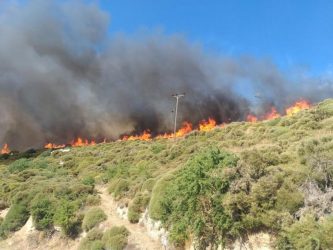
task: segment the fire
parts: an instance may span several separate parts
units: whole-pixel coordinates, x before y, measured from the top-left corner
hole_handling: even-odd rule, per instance
[[[185,121],[180,129],[175,133],[166,133],[158,135],[153,138],[158,139],[168,139],[176,137],[181,137],[193,131],[193,125],[189,122]],[[270,120],[275,119],[281,117],[276,108],[272,106],[269,112],[262,116],[258,117],[253,114],[248,114],[246,118],[246,122],[256,122],[260,120]],[[299,100],[290,107],[286,108],[286,113],[288,117],[304,109],[308,109],[311,106],[309,102],[305,100]],[[152,139],[152,135],[149,130],[145,130],[142,134],[138,135],[126,135],[119,140],[124,141],[130,141],[137,140],[148,141]],[[203,120],[199,123],[198,130],[201,131],[209,131],[217,126],[217,122],[212,118],[208,118],[207,120]],[[70,143],[74,147],[78,147],[91,145],[95,145],[97,143],[93,140],[89,141],[80,137]],[[44,147],[48,149],[54,149],[63,148],[67,145],[63,144],[57,145],[59,144],[48,143]],[[1,153],[9,153],[10,151],[6,143],[4,147],[1,151]],[[225,124],[218,125],[223,128]],[[106,142],[105,138],[102,143]]]
[[[188,122],[184,122],[182,125],[182,127],[177,131],[175,135],[172,133],[167,133],[161,134],[155,137],[157,139],[168,139],[176,137],[181,137],[189,133],[193,130],[193,128],[192,124]]]
[[[208,118],[207,122],[206,120],[201,121],[199,125],[199,131],[209,131],[216,127],[216,121],[212,118]]]
[[[286,111],[287,116],[291,116],[297,113],[302,110],[307,109],[309,109],[311,105],[308,101],[304,100],[298,100],[300,101],[296,101],[292,106],[287,108]]]
[[[176,133],[176,137],[181,137],[190,132],[193,130],[192,125],[192,124],[188,122],[184,122],[182,125],[182,126]]]
[[[77,139],[71,142],[71,145],[74,147],[78,147],[92,145],[96,145],[96,142],[93,140],[89,142],[87,139],[83,139],[79,137]]]
[[[9,147],[7,143],[5,144],[4,144],[3,148],[1,150],[1,154],[8,154],[12,151],[9,149]]]
[[[79,137],[78,138],[74,140],[70,143],[67,145],[71,145],[73,147],[79,147],[92,145],[96,145],[96,142],[93,140],[90,141],[86,139],[81,139],[83,138]],[[66,144],[60,144],[48,143],[43,147],[46,149],[58,149],[66,147]]]
[[[165,134],[161,134],[155,137],[157,139],[169,139],[174,137],[174,134],[170,133],[163,133]]]
[[[142,140],[145,141],[151,140],[151,133],[149,131],[145,131],[140,135],[125,136],[121,139],[124,141]]]
[[[275,107],[271,107],[270,113],[269,111],[266,115],[265,113],[264,120],[270,120],[278,118],[281,116],[277,111]]]
[[[46,149],[56,149],[63,148],[67,145],[63,144],[59,145],[51,143],[47,143],[44,147]]]
[[[257,122],[258,120],[258,118],[254,115],[251,114],[247,115],[246,121],[249,122]]]

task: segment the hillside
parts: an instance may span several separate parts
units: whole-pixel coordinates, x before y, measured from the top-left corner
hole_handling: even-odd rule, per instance
[[[128,208],[128,218],[131,223],[138,223],[144,212],[149,213],[149,219],[160,221],[168,233],[168,247],[183,248],[191,243],[198,249],[220,246],[231,247],[235,241],[246,242],[251,234],[265,233],[270,235],[271,249],[333,249],[333,219],[332,215],[333,203],[333,99],[322,102],[308,110],[301,111],[291,116],[260,122],[236,122],[205,132],[195,131],[181,138],[169,139],[155,139],[148,141],[120,141],[70,149],[30,151],[19,154],[0,156],[0,211],[10,208],[5,217],[0,219],[0,248],[6,244],[31,217],[40,242],[58,235],[54,231],[62,230],[58,240],[62,242],[66,239],[67,245],[55,244],[50,249],[76,248],[80,243],[80,249],[111,249],[116,244],[121,250],[136,229],[109,228],[113,226],[125,226],[109,223],[101,214],[92,226],[87,226],[88,214],[93,206],[104,209],[98,191],[108,186],[111,200]],[[37,239],[30,239],[30,244],[38,244]],[[108,218],[108,211],[103,211]]]

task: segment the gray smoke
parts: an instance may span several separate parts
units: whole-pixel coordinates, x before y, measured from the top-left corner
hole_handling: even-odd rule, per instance
[[[79,136],[86,138],[116,138],[125,133],[140,132],[149,128],[154,134],[172,129],[172,110],[175,104],[171,94],[185,92],[186,96],[181,100],[179,121],[186,120],[196,124],[201,120],[212,116],[220,122],[242,120],[254,105],[249,92],[237,90],[236,86],[242,86],[242,82],[249,84],[255,91],[260,93],[260,100],[255,105],[277,105],[280,109],[300,97],[304,97],[314,101],[331,96],[333,92],[333,81],[306,77],[290,78],[281,73],[277,67],[268,61],[251,58],[229,58],[208,53],[202,50],[200,46],[191,44],[179,35],[171,36],[160,34],[139,34],[128,37],[120,35],[110,37],[108,33],[110,17],[96,5],[80,1],[33,0],[23,4],[8,1],[0,2],[0,145],[6,142],[13,148],[22,149],[29,147],[39,147],[46,142],[66,143]]]

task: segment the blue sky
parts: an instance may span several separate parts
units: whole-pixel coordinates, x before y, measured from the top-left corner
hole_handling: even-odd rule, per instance
[[[333,0],[230,0],[226,1],[210,0],[203,1],[175,0],[102,0],[101,4],[103,9],[107,10],[111,16],[110,32],[132,34],[142,30],[148,30],[148,32],[161,29],[167,34],[183,34],[188,40],[201,43],[206,49],[233,56],[247,55],[271,59],[283,69],[304,68],[315,74],[320,73],[333,72]]]

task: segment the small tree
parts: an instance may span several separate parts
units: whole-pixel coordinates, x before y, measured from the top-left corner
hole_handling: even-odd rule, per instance
[[[61,226],[63,233],[67,236],[74,237],[78,236],[77,235],[81,230],[81,222],[80,218],[77,217],[75,212],[76,208],[73,204],[66,200],[62,200],[59,205],[58,208],[55,213],[54,218],[55,222],[59,225]]]
[[[49,229],[53,224],[54,208],[51,202],[48,198],[43,198],[39,196],[33,201],[31,211],[34,224],[37,230],[42,230]]]

